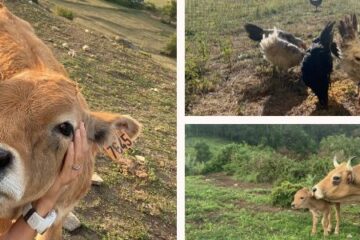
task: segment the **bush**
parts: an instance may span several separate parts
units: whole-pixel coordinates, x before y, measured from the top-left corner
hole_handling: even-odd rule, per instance
[[[59,7],[56,7],[55,11],[58,16],[61,16],[70,20],[73,20],[74,18],[74,13],[70,10],[66,8],[61,7],[57,6]]]
[[[188,154],[185,160],[185,175],[187,176],[198,175],[202,174],[204,169],[205,165],[203,162],[199,162],[195,160],[196,159],[189,155]]]
[[[107,0],[105,1],[111,2],[127,7],[131,8],[142,9],[144,6],[144,0]]]
[[[170,56],[171,57],[176,58],[177,54],[177,38],[175,33],[171,38],[167,45],[165,51],[166,49],[166,54]]]
[[[273,188],[271,195],[271,200],[272,204],[277,206],[284,207],[290,207],[294,196],[297,191],[304,187],[303,185],[299,183],[295,184],[288,181],[285,181]]]
[[[208,161],[212,158],[212,154],[208,145],[204,142],[199,142],[194,146],[196,153],[196,161],[199,162],[203,163]]]
[[[169,18],[169,22],[172,21],[176,21],[177,13],[177,4],[175,0],[171,0],[171,2],[163,7],[161,11],[163,15]]]

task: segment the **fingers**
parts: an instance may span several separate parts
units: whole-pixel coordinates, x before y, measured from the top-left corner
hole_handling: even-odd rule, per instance
[[[79,164],[80,161],[81,163],[82,153],[82,142],[80,130],[81,129],[77,129],[75,132],[74,142],[75,148],[75,159],[74,164]]]
[[[84,122],[81,122],[80,127],[80,132],[82,145],[82,149],[84,156],[85,156],[89,149],[87,138],[87,134],[85,128]]]
[[[62,171],[69,169],[71,169],[71,168],[74,163],[74,159],[75,155],[74,150],[74,144],[75,143],[71,142],[68,148],[65,159],[63,169]]]

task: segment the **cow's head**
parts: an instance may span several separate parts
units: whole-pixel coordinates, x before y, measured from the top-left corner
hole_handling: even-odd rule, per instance
[[[335,201],[339,200],[339,201],[347,199],[358,192],[359,192],[358,186],[356,186],[355,181],[356,181],[355,176],[351,162],[354,157],[352,157],[346,162],[339,164],[335,155],[333,162],[335,169],[329,172],[327,176],[312,188],[313,194],[317,199],[324,199],[330,201]]]
[[[69,143],[73,140],[74,130],[78,128],[80,122],[83,121],[87,130],[88,141],[92,148],[92,156],[112,137],[113,132],[117,129],[126,133],[130,138],[134,139],[138,136],[140,129],[139,123],[130,117],[116,114],[107,113],[91,112],[86,103],[76,84],[65,77],[56,73],[40,71],[27,71],[10,79],[0,82],[0,218],[9,216],[16,207],[38,198],[44,194],[53,183],[61,168]]]
[[[308,188],[303,188],[299,190],[298,190],[294,196],[294,199],[291,205],[292,208],[295,209],[308,208],[307,206],[310,198],[313,196]]]

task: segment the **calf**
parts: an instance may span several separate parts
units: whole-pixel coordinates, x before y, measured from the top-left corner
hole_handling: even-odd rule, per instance
[[[332,204],[326,201],[322,200],[318,200],[314,198],[310,190],[306,188],[304,188],[298,191],[297,191],[294,197],[294,200],[291,205],[293,209],[309,209],[312,215],[312,221],[313,219],[311,235],[316,235],[318,221],[321,214],[323,215],[322,220],[323,231],[325,236],[329,235],[331,231],[332,226],[331,225],[331,206]],[[340,203],[335,203],[336,215],[336,221],[335,234],[339,234],[340,210]]]
[[[82,174],[77,180],[68,185],[55,205],[58,216],[53,226],[44,234],[36,239],[57,240],[62,238],[62,229],[63,219],[89,190],[91,183],[91,178],[94,168],[94,159],[97,152],[102,149],[110,147],[121,136],[127,135],[126,142],[136,139],[140,131],[140,126],[138,122],[129,116],[111,113],[91,112],[77,85],[70,80],[64,68],[54,57],[50,50],[35,34],[30,24],[13,15],[4,5],[0,3],[0,235],[10,227],[13,220],[19,218],[24,206],[42,197],[53,184],[61,169],[66,151],[73,138],[74,130],[78,128],[80,122],[84,122],[87,132],[88,142],[91,147],[91,157],[84,162]]]

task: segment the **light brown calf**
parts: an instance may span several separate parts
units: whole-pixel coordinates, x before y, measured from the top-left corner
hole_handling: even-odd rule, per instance
[[[97,152],[105,146],[111,145],[113,139],[119,131],[125,132],[132,140],[136,139],[140,131],[140,124],[131,117],[117,114],[96,112],[91,112],[86,103],[76,84],[70,80],[63,66],[56,60],[48,47],[37,37],[29,24],[10,13],[4,5],[0,3],[0,225],[0,229],[3,233],[11,224],[11,220],[19,218],[23,206],[38,199],[46,193],[59,173],[69,144],[73,138],[74,129],[77,129],[82,120],[85,124],[89,143],[91,147],[91,158],[84,163],[82,175],[74,182],[69,185],[57,202],[55,208],[58,213],[58,217],[53,227],[36,239],[49,240],[57,240],[62,239],[62,225],[63,219],[76,204],[89,190],[94,166],[94,159]]]
[[[325,236],[329,235],[332,229],[331,220],[331,210],[332,204],[326,201],[322,200],[318,200],[313,197],[311,192],[308,188],[304,188],[296,192],[294,197],[294,201],[292,203],[292,208],[297,209],[309,209],[312,215],[312,221],[313,219],[311,235],[316,235],[318,221],[320,216],[323,215],[321,223],[323,228],[323,232]],[[340,214],[340,203],[335,203],[336,215],[336,221],[335,234],[339,234]]]

